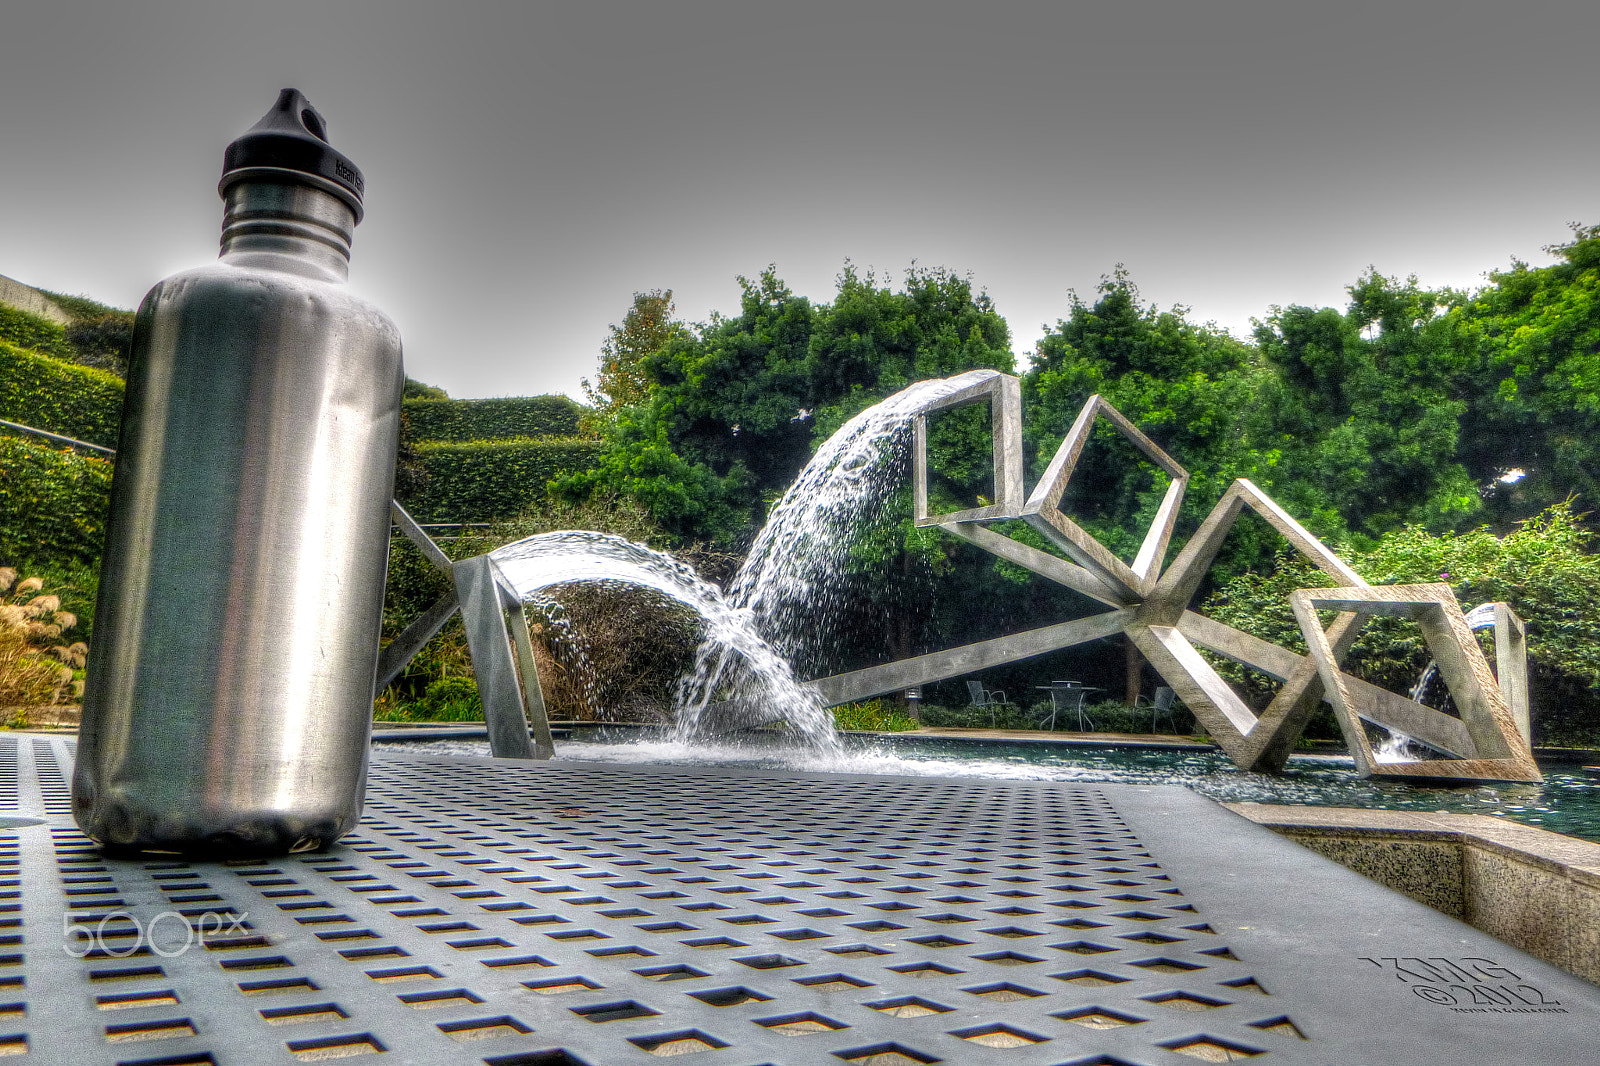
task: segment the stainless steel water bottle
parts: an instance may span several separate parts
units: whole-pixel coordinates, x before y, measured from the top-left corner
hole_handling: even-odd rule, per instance
[[[163,280],[144,298],[136,322],[73,784],[73,810],[81,829],[108,848],[210,854],[268,854],[311,849],[331,842],[356,823],[363,793],[388,546],[389,515],[403,379],[400,338],[391,320],[345,288],[353,232],[362,215],[363,177],[328,141],[324,120],[297,90],[285,89],[268,115],[227,148],[219,191],[225,204],[219,261]]]

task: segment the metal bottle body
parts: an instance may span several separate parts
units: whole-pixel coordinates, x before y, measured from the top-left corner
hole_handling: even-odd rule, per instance
[[[354,214],[336,196],[298,184],[246,183],[230,188],[219,262],[166,279],[145,298],[137,318],[73,787],[74,816],[88,835],[110,846],[232,853],[280,853],[332,842],[360,818],[388,546],[389,514],[403,377],[398,331],[387,318],[343,287]]]

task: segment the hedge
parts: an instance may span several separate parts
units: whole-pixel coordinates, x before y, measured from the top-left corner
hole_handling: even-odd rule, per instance
[[[29,562],[41,565],[96,564],[103,548],[113,464],[108,460],[36,444],[14,437],[0,437],[0,562],[9,565]]]
[[[411,399],[403,401],[403,409],[409,417],[413,439],[417,441],[464,442],[507,439],[569,436],[577,433],[582,406],[563,394],[542,396],[469,400],[433,399]]]
[[[0,304],[0,340],[21,347],[45,353],[67,361],[73,359],[74,351],[67,339],[65,329],[54,321],[6,304]]]
[[[415,447],[416,458],[428,476],[421,489],[401,502],[422,522],[466,522],[495,521],[515,516],[531,502],[545,497],[547,482],[558,475],[590,469],[598,462],[602,445],[597,441],[563,438],[521,439],[494,441],[418,443]]]
[[[123,382],[113,374],[27,351],[0,340],[0,418],[112,448],[117,446],[123,396]]]

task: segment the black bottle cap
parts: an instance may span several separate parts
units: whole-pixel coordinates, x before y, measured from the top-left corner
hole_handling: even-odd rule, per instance
[[[226,148],[219,193],[225,196],[229,186],[244,180],[298,180],[337,195],[353,208],[357,222],[361,220],[364,182],[360,169],[327,142],[326,122],[299,90],[285,87],[270,112]]]

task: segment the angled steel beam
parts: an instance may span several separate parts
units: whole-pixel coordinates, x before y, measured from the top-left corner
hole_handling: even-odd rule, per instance
[[[1189,473],[1101,396],[1090,396],[1022,510],[1022,517],[1103,582],[1138,598],[1148,594],[1155,583],[1188,481]],[[1172,480],[1132,567],[1126,564],[1059,509],[1059,503],[1099,417],[1104,417],[1110,424]]]
[[[409,663],[445,625],[459,607],[458,594],[453,590],[444,595],[419,616],[391,643],[380,650],[376,675],[374,693],[380,692],[394,682]],[[391,500],[391,516],[407,538],[412,541],[436,568],[453,577],[452,562],[438,546],[414,520],[398,501]]]
[[[1500,689],[1524,742],[1531,745],[1531,724],[1525,623],[1507,603],[1495,603],[1494,613],[1495,621],[1494,627],[1497,677]]]
[[[391,500],[391,516],[404,535],[417,546],[433,565],[447,574],[452,573],[452,562],[448,557],[409,514],[398,501]]]
[[[1243,764],[1254,770],[1279,771],[1312,713],[1320,702],[1330,702],[1316,676],[1316,661],[1194,612],[1186,611],[1177,628],[1193,643],[1286,683],[1285,688],[1305,692],[1309,698],[1304,707],[1295,703],[1279,706],[1284,697],[1282,690],[1251,731]],[[1359,717],[1391,730],[1402,732],[1445,754],[1465,758],[1474,749],[1461,720],[1344,673],[1344,682],[1354,698]],[[1342,660],[1359,633],[1359,617],[1351,613],[1329,630],[1331,643]]]
[[[962,675],[1117,634],[1133,617],[1132,609],[1121,609],[1050,626],[807,682],[806,686],[816,691],[827,707]]]
[[[523,603],[514,589],[503,583],[501,587],[502,603],[509,616],[517,664],[520,672],[527,716],[529,720],[535,759],[548,759],[554,756],[554,745]]]
[[[416,618],[395,640],[380,650],[375,691],[380,692],[394,682],[401,674],[409,663],[438,633],[460,607],[457,594],[453,588],[437,600],[421,615]]]
[[[1125,594],[1101,581],[1082,567],[995,532],[980,523],[943,523],[938,527],[992,554],[1112,607],[1122,607],[1130,605]]]
[[[1359,773],[1390,776],[1539,782],[1543,778],[1448,584],[1428,583],[1408,586],[1369,586],[1299,590],[1291,594],[1290,602],[1341,725]],[[1472,745],[1471,758],[1378,763],[1359,720],[1356,702],[1338,666],[1340,654],[1332,645],[1317,616],[1319,608],[1415,618],[1459,711]]]

